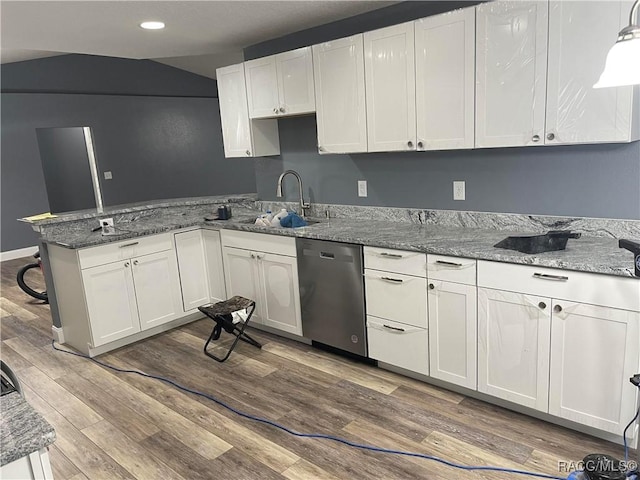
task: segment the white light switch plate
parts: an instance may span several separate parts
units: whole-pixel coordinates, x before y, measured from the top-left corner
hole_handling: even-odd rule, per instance
[[[104,178],[107,180],[109,180],[113,178],[112,176],[112,172],[110,171],[105,171],[104,174]]]
[[[453,199],[456,200],[465,200],[465,181],[454,181],[453,184]]]
[[[358,196],[361,197],[367,197],[367,181],[363,180],[359,181],[358,182]]]

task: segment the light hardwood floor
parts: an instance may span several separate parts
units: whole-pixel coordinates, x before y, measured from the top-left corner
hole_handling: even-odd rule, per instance
[[[49,307],[30,298],[17,287],[15,274],[28,258],[1,263],[1,358],[12,367],[25,387],[27,401],[55,427],[58,438],[49,451],[56,480],[133,478],[142,479],[411,479],[505,479],[525,477],[489,472],[462,472],[431,461],[353,449],[331,441],[295,438],[271,427],[241,418],[213,402],[157,381],[112,371],[87,360],[55,351],[51,348],[51,320]],[[578,461],[587,453],[600,452],[623,456],[619,446],[521,415],[471,398],[261,332],[251,332],[265,346],[260,350],[241,342],[226,363],[218,363],[202,354],[202,346],[212,326],[207,318],[98,357],[113,365],[169,377],[184,385],[208,393],[244,411],[276,421],[298,431],[334,434],[356,442],[434,455],[464,464],[501,466],[558,475],[558,461]]]

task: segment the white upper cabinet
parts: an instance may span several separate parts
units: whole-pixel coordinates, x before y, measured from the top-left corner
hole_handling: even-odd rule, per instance
[[[365,33],[364,38],[368,152],[416,150],[416,109],[414,39],[414,21]]]
[[[264,120],[249,120],[245,82],[245,75],[243,63],[216,69],[216,72],[225,157],[249,157],[275,155],[280,153],[277,119]]]
[[[295,50],[244,62],[246,78],[246,86],[249,114],[249,118],[266,118],[315,112],[315,106],[312,53],[310,46]]]
[[[367,151],[367,131],[366,114],[363,34],[353,36],[324,43],[313,46],[313,58],[317,117],[318,147],[319,153],[354,153]]]
[[[628,1],[565,1],[551,0],[549,15],[549,39],[548,74],[545,144],[554,144],[606,142],[628,142],[639,138],[637,124],[633,126],[633,86],[596,89],[592,88],[602,72],[609,49],[615,43],[618,31],[628,24],[628,16],[632,3]],[[636,110],[638,105],[636,97]]]
[[[474,147],[475,55],[475,8],[473,7],[421,19],[415,22],[416,113],[417,129],[417,150],[465,149]]]
[[[476,148],[489,147],[528,146],[544,145],[547,53],[548,9],[547,1],[502,1],[482,4],[477,7],[476,30],[476,121],[475,144]]]

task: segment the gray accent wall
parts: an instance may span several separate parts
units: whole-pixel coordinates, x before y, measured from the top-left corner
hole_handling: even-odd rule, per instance
[[[312,202],[439,209],[630,219],[640,219],[640,143],[508,148],[428,152],[401,152],[342,155],[318,155],[315,115],[279,120],[281,156],[256,160],[257,197],[262,200],[275,200],[276,179],[284,169],[294,169],[300,173]],[[416,2],[402,3],[249,47],[245,51],[245,59],[251,59],[424,17],[480,2]],[[466,201],[453,201],[453,180],[464,180],[466,184]],[[298,200],[294,181],[287,177],[285,187],[287,200]],[[368,184],[368,198],[357,197],[357,180],[366,180]]]
[[[256,181],[259,200],[274,200],[278,175],[288,168],[300,172],[311,202],[340,204],[422,208],[629,219],[640,219],[640,143],[510,148],[423,152],[399,152],[341,155],[318,155],[316,147],[316,127],[315,116],[279,120],[281,156],[256,160]],[[464,180],[466,184],[466,201],[453,201],[453,180]],[[284,178],[286,200],[298,201],[297,187],[292,178]],[[357,180],[366,180],[368,184],[368,198],[357,197]]]
[[[177,85],[149,72],[143,78],[135,67],[129,76],[123,65],[117,68],[120,79],[112,85],[108,80],[98,82],[90,72],[96,57],[92,57],[90,64],[76,70],[74,75],[85,80],[81,91],[91,92],[95,80],[97,93],[60,93],[61,86],[56,78],[51,79],[53,93],[3,93],[1,97],[1,140],[2,174],[0,180],[1,235],[0,244],[2,252],[37,245],[37,236],[30,226],[16,221],[17,218],[50,211],[36,135],[36,128],[83,126],[91,127],[105,206],[150,200],[238,193],[251,193],[256,191],[253,159],[224,159],[218,99],[214,97],[216,82],[212,80],[158,64],[161,69],[173,70],[172,75],[183,76],[182,95],[176,96]],[[39,87],[46,90],[46,75],[52,72],[49,62],[41,72],[36,65],[43,60],[32,60],[28,69],[19,64],[2,64],[2,80],[4,88],[7,72],[17,65],[25,76],[25,85],[32,85],[29,75],[41,75]],[[190,83],[191,76],[207,81],[213,96],[205,97],[187,95],[202,92]],[[12,87],[21,85],[16,74],[10,74]],[[156,95],[133,95],[132,92],[143,92],[145,87]],[[112,171],[113,180],[104,180],[104,171]],[[107,64],[113,68],[118,59],[107,59]],[[122,88],[126,95],[117,95],[114,87]],[[70,88],[80,88],[80,82],[70,82]],[[127,77],[133,86],[124,89]]]

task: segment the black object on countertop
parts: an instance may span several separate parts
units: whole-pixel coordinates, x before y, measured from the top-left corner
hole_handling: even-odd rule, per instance
[[[634,254],[634,265],[635,269],[634,272],[636,277],[640,277],[640,243],[639,243],[624,239],[619,239],[619,247],[626,249],[630,251]]]
[[[569,238],[580,239],[581,233],[572,232],[568,230],[551,230],[545,234],[516,236],[510,236],[495,244],[494,247],[513,250],[529,254],[540,253],[565,249]]]

